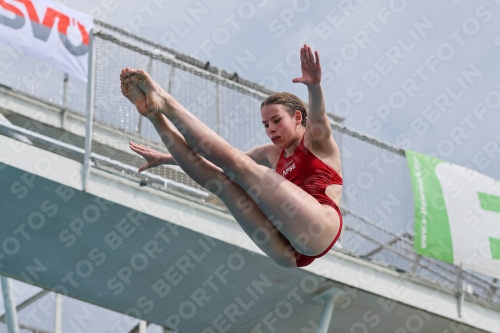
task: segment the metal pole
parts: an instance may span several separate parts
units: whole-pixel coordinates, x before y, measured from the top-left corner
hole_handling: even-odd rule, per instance
[[[174,82],[175,76],[175,68],[173,64],[171,64],[171,70],[170,72],[168,86],[167,91],[170,95],[172,92],[172,87]]]
[[[8,333],[19,333],[19,328],[17,316],[17,312],[15,303],[10,287],[10,280],[2,275],[1,280],[3,295],[5,311]]]
[[[147,322],[143,320],[141,320],[139,324],[139,333],[146,333],[147,327]]]
[[[221,71],[222,70],[218,69],[218,77],[216,83],[216,133],[221,136],[221,87],[220,89],[222,77],[221,76]]]
[[[336,297],[337,293],[332,293],[332,294],[326,297],[325,296],[325,301],[318,328],[318,333],[327,333],[333,314]]]
[[[64,73],[63,86],[63,97],[62,102],[63,108],[61,116],[61,129],[64,129],[64,127],[67,115],[68,107],[68,94],[69,88],[68,90],[69,82],[69,77],[68,73]]]
[[[86,126],[85,146],[85,150],[84,163],[82,171],[82,185],[83,191],[87,191],[87,183],[90,172],[90,164],[91,146],[93,134],[93,120],[94,110],[95,88],[95,58],[96,56],[94,38],[94,32],[92,28],[89,37],[88,71],[87,92],[87,103]]]
[[[462,266],[458,266],[458,273],[457,282],[456,286],[458,291],[457,300],[457,312],[459,318],[462,318],[462,312],[464,303],[465,293],[465,282],[463,278],[463,270]]]
[[[411,265],[409,272],[410,274],[414,274],[418,267],[420,261],[422,257],[421,255],[416,255],[416,256]]]
[[[327,333],[333,315],[334,307],[337,298],[343,294],[343,290],[336,287],[333,287],[314,297],[314,300],[319,301],[323,300],[324,304],[323,303],[323,308],[318,327],[317,333]]]
[[[62,295],[60,294],[56,294],[55,301],[55,309],[54,328],[54,333],[62,333]]]
[[[457,306],[458,308],[458,317],[461,318],[462,318],[462,314],[464,306],[465,296],[465,282],[463,282],[463,289],[458,296]]]

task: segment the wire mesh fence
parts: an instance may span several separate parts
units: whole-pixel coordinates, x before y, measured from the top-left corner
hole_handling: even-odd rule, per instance
[[[129,165],[139,166],[142,160],[130,152],[125,137],[161,150],[161,140],[149,122],[143,121],[133,106],[120,92],[119,79],[120,69],[126,67],[147,69],[158,83],[196,116],[236,148],[245,151],[268,141],[262,126],[259,112],[261,101],[272,91],[196,60],[103,23],[96,21],[95,44],[96,59],[95,68],[95,106],[94,125],[104,127],[113,135],[94,139],[93,151]],[[403,151],[351,130],[340,124],[332,122],[333,135],[341,148],[344,186],[341,208],[344,214],[345,228],[342,237],[343,250],[355,255],[370,259],[453,289],[461,289],[462,278],[475,295],[500,304],[500,282],[493,278],[470,271],[462,272],[461,268],[429,258],[419,257],[413,250],[413,227],[414,205],[409,171]],[[84,84],[70,77],[64,89],[64,73],[46,64],[36,62],[10,49],[3,54],[15,54],[17,61],[10,66],[16,66],[16,75],[0,75],[0,83],[64,107],[66,98],[67,107],[80,114],[85,113],[86,88]],[[202,189],[180,171],[166,167],[160,167],[151,172],[197,188]]]
[[[17,50],[7,45],[0,45],[0,84],[45,100],[61,106],[65,106],[83,115],[86,109],[86,83],[70,76],[65,84],[64,80],[65,74],[63,71],[44,61],[36,59]]]
[[[154,144],[159,142],[159,137],[148,122],[138,125],[137,113],[120,94],[116,77],[121,67],[136,67],[148,70],[156,81],[197,117],[235,147],[244,151],[268,141],[260,121],[260,103],[270,93],[267,89],[254,85],[245,85],[231,80],[229,76],[223,77],[216,71],[210,70],[194,60],[184,62],[185,57],[106,25],[106,32],[96,34],[97,58],[96,102],[95,117],[97,122],[106,119],[106,123],[134,134],[140,140],[146,140]],[[342,240],[343,248],[349,252],[441,284],[456,289],[460,284],[460,268],[428,258],[421,258],[413,252],[413,227],[414,205],[409,171],[403,151],[356,133],[340,125],[333,124],[333,135],[341,148],[343,169],[344,188],[341,206],[344,212],[346,228]],[[467,271],[463,278],[471,286],[476,295],[498,301],[499,281]],[[99,67],[100,58],[112,57],[114,62],[104,61],[108,67]]]

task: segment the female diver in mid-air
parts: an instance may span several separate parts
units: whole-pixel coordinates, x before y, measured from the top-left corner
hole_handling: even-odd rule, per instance
[[[145,72],[139,69],[124,68],[120,76],[122,93],[135,105],[139,113],[151,120],[170,154],[162,154],[142,145],[130,143],[131,149],[144,157],[147,162],[139,171],[162,164],[177,164],[196,182],[219,197],[242,228],[261,250],[275,262],[284,267],[300,267],[308,265],[328,252],[338,239],[342,228],[342,218],[339,207],[342,189],[341,166],[339,149],[331,134],[330,122],[326,114],[321,84],[321,67],[317,50],[314,55],[309,46],[305,45],[300,50],[302,77],[293,79],[293,83],[302,83],[307,86],[309,97],[309,111],[299,98],[289,93],[275,93],[262,102],[261,109],[262,123],[272,143],[257,147],[245,153],[233,147],[193,115],[166,92]]]

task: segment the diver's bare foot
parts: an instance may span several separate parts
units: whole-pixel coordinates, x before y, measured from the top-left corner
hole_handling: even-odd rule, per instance
[[[133,104],[135,105],[139,113],[144,116],[149,117],[153,116],[153,112],[150,111],[147,106],[147,101],[145,93],[131,81],[130,77],[123,75],[123,69],[120,78],[121,84],[120,86],[122,94]]]
[[[148,73],[140,69],[131,69],[127,68],[122,71],[125,77],[129,77],[133,84],[135,84],[146,96],[146,100],[148,109],[153,112],[159,112],[165,109],[165,101],[163,97],[166,93],[164,91],[151,77]]]

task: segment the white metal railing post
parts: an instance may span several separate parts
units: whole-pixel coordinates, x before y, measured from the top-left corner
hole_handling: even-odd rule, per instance
[[[64,129],[65,124],[68,110],[68,104],[69,84],[69,77],[68,73],[64,72],[63,85],[63,93],[62,104],[63,108],[61,116],[61,129],[65,130]]]
[[[464,302],[466,289],[465,286],[465,282],[463,278],[463,270],[462,266],[458,266],[458,273],[456,287],[458,292],[457,293],[457,313],[459,318],[462,318],[462,313]]]
[[[138,333],[146,333],[147,329],[147,322],[143,320],[140,320],[138,329]]]
[[[314,296],[314,300],[322,301],[323,299],[324,303],[322,313],[321,315],[317,333],[327,333],[333,315],[335,303],[339,296],[343,295],[343,290],[333,287],[315,297]]]
[[[174,83],[175,75],[175,68],[173,64],[172,62],[171,67],[169,78],[167,91],[170,95],[172,92],[172,88]]]
[[[330,297],[325,298],[325,303],[323,309],[318,327],[318,333],[327,333],[333,314],[335,302],[335,295],[331,295]]]
[[[92,29],[89,35],[89,43],[88,66],[87,96],[87,106],[86,123],[85,146],[84,164],[82,171],[82,185],[83,191],[87,191],[87,183],[90,172],[90,164],[91,146],[93,134],[93,120],[94,110],[95,88],[95,59],[96,59],[94,30]]]
[[[55,308],[54,327],[54,333],[62,333],[62,295],[57,293],[56,292],[55,301]]]
[[[19,328],[17,316],[17,311],[15,303],[10,286],[10,281],[8,277],[1,276],[1,281],[5,312],[6,321],[7,323],[8,333],[19,333]]]
[[[221,82],[222,78],[221,75],[221,71],[222,70],[218,69],[218,76],[216,82],[216,133],[221,136],[221,116],[222,118],[221,111]]]

